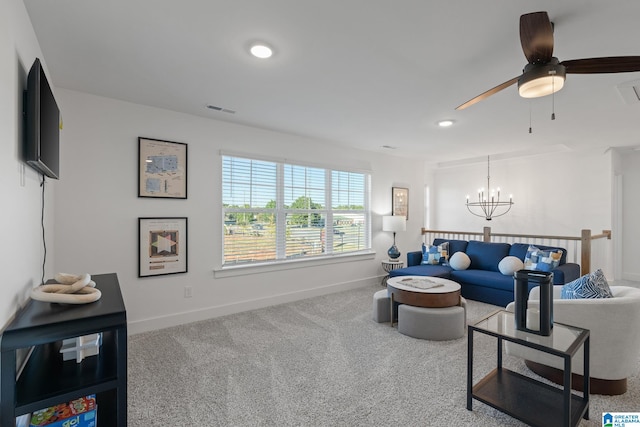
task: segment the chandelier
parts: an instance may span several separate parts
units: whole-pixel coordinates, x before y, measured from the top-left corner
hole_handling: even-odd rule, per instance
[[[492,189],[490,185],[490,173],[489,156],[487,156],[487,189],[485,194],[485,188],[480,188],[478,191],[478,201],[474,202],[470,202],[470,198],[468,194],[466,197],[466,206],[470,213],[476,216],[483,217],[488,221],[492,220],[493,217],[498,217],[506,214],[511,208],[513,204],[513,196],[509,195],[509,201],[500,201],[500,188]]]

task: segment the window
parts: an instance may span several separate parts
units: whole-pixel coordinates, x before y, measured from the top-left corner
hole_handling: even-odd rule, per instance
[[[371,248],[369,197],[370,175],[362,173],[339,171],[301,165],[222,155],[222,193],[224,226],[223,266],[263,263],[302,258],[323,257],[360,252]]]

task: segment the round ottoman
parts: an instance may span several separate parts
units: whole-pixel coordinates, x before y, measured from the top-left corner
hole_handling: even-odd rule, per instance
[[[457,306],[438,308],[432,308],[418,307],[405,304],[401,304],[398,309],[398,332],[416,338],[430,340],[451,340],[463,337],[465,333],[466,323],[466,301],[461,297],[461,305]]]
[[[390,322],[390,299],[387,289],[376,291],[373,297],[373,320],[379,323]]]

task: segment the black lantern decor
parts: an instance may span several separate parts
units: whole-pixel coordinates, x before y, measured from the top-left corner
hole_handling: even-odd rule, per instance
[[[540,335],[549,336],[553,327],[553,273],[533,270],[520,270],[514,274],[515,288],[515,319],[516,329]],[[539,309],[532,308],[528,308],[528,303],[529,289],[537,285],[540,289],[540,294]]]

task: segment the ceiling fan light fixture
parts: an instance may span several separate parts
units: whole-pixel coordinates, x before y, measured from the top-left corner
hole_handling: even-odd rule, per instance
[[[640,72],[640,56],[615,56],[565,60],[561,64],[557,58],[552,56],[554,47],[554,25],[549,19],[548,13],[544,11],[522,14],[520,20],[520,40],[523,52],[528,62],[521,75],[504,82],[486,91],[455,108],[457,110],[462,110],[499,92],[511,86],[517,82],[520,96],[526,98],[541,97],[555,93],[563,88],[567,70],[572,74],[592,74]],[[550,117],[555,120],[555,113]]]
[[[553,58],[548,64],[527,64],[522,75],[518,80],[518,90],[521,97],[528,98],[535,98],[545,96],[557,92],[563,88],[566,75],[566,68],[558,62],[557,58]]]

